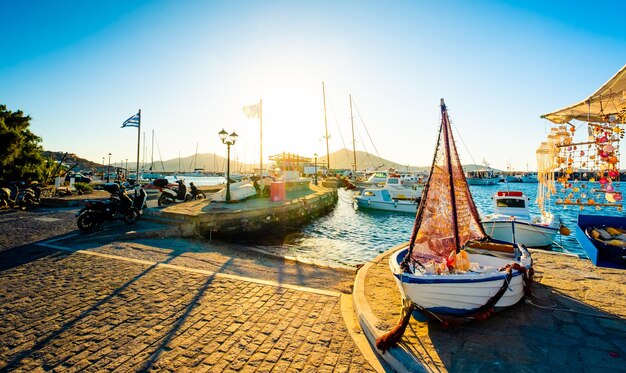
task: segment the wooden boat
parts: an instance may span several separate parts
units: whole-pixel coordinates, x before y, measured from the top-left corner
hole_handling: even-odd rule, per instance
[[[582,214],[578,216],[578,222],[576,228],[576,237],[578,241],[585,250],[593,264],[597,266],[626,269],[626,217],[591,215],[584,215]]]
[[[551,246],[560,228],[560,220],[555,218],[553,214],[546,212],[540,216],[531,217],[528,205],[528,198],[522,191],[498,191],[493,195],[494,207],[494,213],[485,216],[482,220],[482,224],[485,231],[492,239],[510,243],[518,243],[523,244],[528,247],[547,247]]]
[[[531,256],[523,245],[515,245],[513,258],[504,258],[487,254],[468,254],[465,248],[468,244],[487,239],[470,192],[455,145],[446,107],[442,98],[441,103],[441,125],[435,154],[428,181],[424,190],[409,244],[391,256],[389,264],[403,299],[403,317],[398,326],[377,340],[376,346],[384,351],[400,339],[412,313],[416,309],[432,319],[444,322],[462,322],[487,318],[494,310],[515,305],[529,288],[532,264]]]

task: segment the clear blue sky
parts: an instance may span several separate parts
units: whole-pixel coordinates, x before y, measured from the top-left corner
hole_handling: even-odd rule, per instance
[[[539,116],[587,97],[626,63],[626,30],[619,18],[626,10],[625,2],[523,1],[98,1],[0,1],[3,15],[0,30],[3,46],[0,55],[0,103],[33,116],[31,130],[42,137],[47,150],[70,151],[99,163],[110,151],[113,162],[136,159],[136,129],[120,128],[122,122],[140,108],[149,146],[151,129],[155,131],[163,160],[191,155],[196,151],[226,155],[216,133],[223,128],[239,133],[240,139],[234,150],[240,161],[258,162],[258,120],[244,118],[242,107],[263,99],[264,121],[264,155],[293,151],[306,156],[325,153],[321,82],[326,81],[331,152],[343,147],[340,130],[347,146],[351,147],[348,94],[352,96],[381,156],[403,164],[430,165],[439,123],[439,98],[444,97],[463,142],[457,137],[462,163],[489,161],[492,166],[505,169],[508,161],[517,169],[536,168],[535,150],[545,138],[548,125]],[[370,141],[357,138],[357,149],[374,151]]]

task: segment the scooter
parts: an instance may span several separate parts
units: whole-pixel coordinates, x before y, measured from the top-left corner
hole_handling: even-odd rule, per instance
[[[157,179],[152,183],[159,188],[158,201],[158,206],[164,206],[176,203],[186,202],[192,200],[193,196],[187,190],[183,180],[177,180],[178,188],[169,188],[167,179]]]
[[[123,220],[126,224],[135,224],[140,218],[140,210],[137,206],[143,206],[145,203],[145,199],[137,198],[133,200],[115,183],[107,183],[103,185],[103,189],[111,194],[110,198],[106,201],[98,200],[89,200],[85,201],[85,207],[77,213],[77,226],[81,231],[90,232],[100,227],[103,221]]]
[[[19,194],[19,188],[17,183],[13,182],[6,187],[0,188],[0,208],[12,208],[15,206],[18,194]]]
[[[39,206],[40,202],[41,192],[41,186],[36,181],[32,181],[28,187],[20,189],[15,202],[19,207],[19,209],[23,211],[30,207],[35,207]]]

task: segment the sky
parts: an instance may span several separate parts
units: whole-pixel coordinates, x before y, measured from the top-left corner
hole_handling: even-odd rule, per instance
[[[96,162],[129,160],[136,161],[137,129],[120,127],[123,121],[141,109],[142,159],[150,160],[152,130],[156,136],[155,160],[190,156],[196,152],[226,155],[226,149],[217,136],[221,129],[240,134],[231,154],[242,162],[259,163],[259,119],[247,119],[241,107],[263,101],[263,156],[287,152],[309,157],[326,154],[322,84],[325,81],[330,152],[352,146],[349,94],[353,95],[356,147],[403,165],[428,166],[432,161],[440,119],[439,100],[444,97],[454,126],[460,157],[463,164],[488,162],[493,168],[536,169],[535,151],[546,137],[551,125],[539,116],[579,101],[591,94],[626,64],[626,31],[617,17],[626,11],[626,3],[611,0],[596,4],[572,1],[270,1],[178,1],[96,0],[20,1],[0,0],[4,15],[0,27],[0,103],[31,116],[31,130],[43,139],[44,150],[68,151]]]

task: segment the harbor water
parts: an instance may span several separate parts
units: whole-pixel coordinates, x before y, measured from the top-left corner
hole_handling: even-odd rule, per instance
[[[413,226],[415,215],[389,212],[360,210],[355,208],[353,201],[353,192],[340,189],[338,205],[333,212],[303,228],[300,232],[291,234],[283,239],[282,243],[256,246],[261,249],[279,255],[324,265],[353,267],[371,260],[381,253],[398,244],[409,241]],[[623,212],[614,207],[604,208],[599,210],[595,207],[586,206],[581,210],[579,206],[568,206],[556,205],[553,198],[549,207],[551,212],[560,218],[562,222],[572,233],[568,236],[557,235],[556,242],[552,249],[556,251],[566,251],[586,258],[584,250],[575,238],[575,230],[578,214],[624,216]],[[502,183],[491,186],[470,186],[471,192],[480,214],[494,213],[492,197],[498,190],[506,190],[506,185]],[[536,202],[538,184],[528,183],[511,183],[508,190],[518,190],[524,192],[529,198],[531,216],[540,215]]]
[[[356,209],[353,200],[354,192],[340,189],[338,204],[332,212],[304,227],[298,232],[292,233],[284,237],[268,237],[266,242],[247,242],[246,244],[262,251],[282,256],[295,258],[302,261],[331,266],[352,267],[366,262],[374,258],[379,254],[398,244],[408,241],[412,231],[415,215],[409,214]],[[556,243],[552,249],[558,251],[566,251],[586,258],[585,253],[575,237],[575,230],[578,214],[625,216],[623,212],[614,207],[598,209],[594,207],[586,206],[582,210],[577,206],[562,206],[554,203],[557,197],[553,196],[549,204],[549,211],[556,215],[571,232],[569,236],[556,235]],[[497,191],[507,189],[507,184],[502,183],[491,186],[471,186],[470,190],[480,214],[494,213],[492,197]],[[524,192],[529,198],[531,216],[540,215],[536,202],[538,183],[510,183],[508,187],[511,191],[516,190]],[[180,176],[188,185],[191,181],[197,186],[222,184],[226,180],[222,177],[206,177]],[[626,186],[620,185],[619,190],[626,193]],[[168,176],[168,180],[174,182],[176,178]]]

